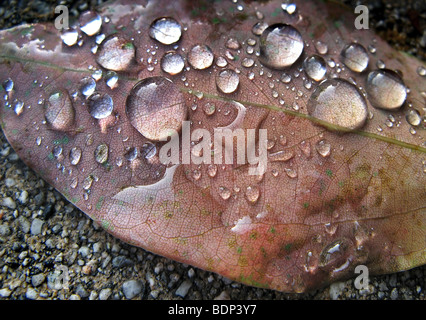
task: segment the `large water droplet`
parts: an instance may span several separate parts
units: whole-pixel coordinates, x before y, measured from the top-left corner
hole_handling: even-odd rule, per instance
[[[341,54],[342,58],[342,62],[350,69],[355,72],[363,72],[367,68],[369,61],[369,56],[367,50],[361,45],[357,43],[351,43],[342,50]]]
[[[76,44],[78,40],[78,37],[79,35],[77,30],[68,30],[70,31],[65,31],[65,32],[61,34],[61,38],[64,44],[65,44],[68,46],[72,46]]]
[[[167,45],[175,43],[181,38],[182,33],[182,29],[180,24],[174,19],[170,17],[162,17],[164,18],[159,18],[152,22],[149,29],[149,33],[150,37],[158,41],[163,44]]]
[[[366,102],[364,98],[354,85],[345,80],[337,78],[323,81],[316,89],[311,96],[308,102],[307,108],[310,115],[326,122],[343,128],[352,129],[358,129],[362,127],[367,119],[368,113]],[[335,130],[339,130],[341,128],[334,128]]]
[[[237,73],[233,70],[229,69],[226,69],[219,72],[216,77],[216,84],[218,89],[223,93],[227,94],[232,93],[236,91],[239,85],[239,77]]]
[[[316,145],[316,149],[319,154],[323,157],[327,157],[330,155],[331,151],[331,145],[328,141],[324,140],[320,140]]]
[[[179,54],[173,51],[172,52],[168,52],[164,54],[161,60],[160,64],[163,71],[170,74],[171,75],[175,75],[179,73],[183,70],[184,66],[184,61],[183,57]]]
[[[51,94],[46,102],[46,108],[45,117],[46,121],[51,128],[62,131],[68,130],[73,125],[75,117],[75,110],[72,103],[71,99],[66,91],[58,91]]]
[[[107,145],[105,144],[100,144],[95,150],[94,155],[95,157],[95,161],[99,163],[100,164],[104,164],[106,163],[108,159],[108,155],[109,149]]]
[[[259,187],[255,186],[248,186],[246,189],[245,196],[248,202],[252,204],[255,204],[258,200],[260,196],[260,191]]]
[[[188,57],[188,61],[193,68],[196,69],[200,70],[208,68],[212,65],[214,59],[214,55],[211,49],[206,45],[200,44],[196,44],[198,45],[193,46],[188,54],[187,59]]]
[[[77,165],[80,161],[82,154],[82,150],[78,147],[73,147],[70,151],[69,156],[69,160],[72,165]]]
[[[321,57],[317,55],[312,55],[304,60],[303,66],[306,73],[311,79],[315,81],[319,81],[323,79],[327,71],[327,68],[325,60]]]
[[[80,23],[80,28],[86,35],[91,36],[92,36],[99,32],[101,28],[102,24],[102,18],[100,15],[93,11],[87,11],[81,15],[79,19]]]
[[[102,93],[93,93],[89,98],[88,104],[89,108],[89,114],[96,119],[103,119],[111,115],[111,114],[113,110],[113,102],[112,97],[105,93],[101,94]]]
[[[176,85],[169,79],[162,77],[152,77],[141,80],[133,87],[126,101],[126,114],[131,123],[142,135],[151,140],[165,140],[169,135],[171,130],[179,131],[187,115],[187,109],[184,102],[184,98],[182,93]]]
[[[128,69],[131,65],[135,56],[135,48],[132,42],[122,37],[122,36],[113,34],[107,37],[101,44],[98,49],[97,54],[96,61],[103,67],[109,70],[118,71],[122,71]]]
[[[407,90],[400,76],[394,71],[387,69],[380,69],[382,70],[377,70],[370,73],[367,78],[366,90],[368,95],[368,98],[374,107],[389,110],[399,109],[405,102],[407,95]]]
[[[84,77],[80,82],[80,90],[82,94],[86,97],[88,97],[93,94],[96,88],[96,84],[95,80],[91,77]]]
[[[289,25],[283,24],[274,24],[265,29],[260,38],[260,61],[265,65],[271,68],[278,69],[283,69],[294,64],[298,59],[302,53],[304,48],[304,42],[302,37],[298,30]]]

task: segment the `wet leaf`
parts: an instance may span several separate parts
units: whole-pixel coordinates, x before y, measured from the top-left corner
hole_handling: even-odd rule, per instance
[[[69,200],[112,234],[129,243],[167,257],[218,273],[245,284],[290,292],[302,292],[353,276],[356,265],[366,265],[372,275],[408,269],[425,263],[425,138],[424,125],[425,79],[421,74],[423,63],[403,53],[396,52],[368,30],[354,30],[354,18],[346,9],[331,2],[298,1],[296,7],[282,11],[281,2],[267,1],[239,4],[217,1],[195,6],[192,1],[143,1],[137,4],[123,0],[100,8],[98,14],[85,14],[94,20],[92,25],[75,25],[73,31],[60,32],[51,24],[25,25],[1,32],[0,50],[2,93],[0,114],[2,128],[10,143],[22,159]],[[214,136],[216,128],[226,128],[242,134],[227,154],[235,156],[232,163],[196,163],[196,159],[225,160],[216,143],[210,151],[206,136]],[[179,131],[178,165],[165,165],[167,139],[174,130]],[[266,155],[265,172],[253,176],[257,163],[249,161],[249,153],[254,151],[260,159]],[[250,131],[258,143],[240,159],[238,152],[250,139]],[[268,141],[260,139],[265,128]]]

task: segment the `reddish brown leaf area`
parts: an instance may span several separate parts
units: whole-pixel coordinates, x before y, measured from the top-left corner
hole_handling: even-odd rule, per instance
[[[150,1],[139,5],[122,0],[101,9],[103,42],[97,49],[96,36],[87,36],[77,28],[81,37],[78,44],[67,47],[52,23],[17,27],[0,33],[0,72],[3,85],[0,114],[3,131],[21,158],[74,204],[111,233],[127,242],[164,256],[218,273],[245,284],[290,292],[302,292],[353,276],[356,265],[367,265],[371,274],[389,273],[422,265],[426,262],[424,110],[426,85],[421,62],[393,50],[367,30],[354,30],[354,17],[339,6],[317,1],[297,1],[296,13],[283,12],[280,1],[251,1],[243,4],[243,9],[230,2],[207,2],[195,8],[191,1]],[[167,142],[157,141],[163,134],[159,128],[180,130],[183,141],[183,120],[191,121],[190,130],[204,129],[213,136],[215,128],[241,129],[245,134],[254,129],[258,139],[263,128],[267,130],[267,161],[264,174],[249,175],[255,165],[247,162],[228,164],[192,164],[163,165],[159,153]],[[320,84],[307,76],[302,61],[314,54],[325,58],[327,72],[324,79],[340,78],[348,81],[339,83],[360,92],[368,91],[367,76],[383,60],[387,69],[399,71],[391,77],[401,78],[409,92],[402,107],[389,111],[371,105],[372,90],[366,98],[360,93],[360,109],[355,109],[356,97],[344,90],[327,100],[317,119],[308,115],[308,101]],[[282,61],[267,61],[274,69],[264,66],[263,38],[253,33],[252,27],[259,22],[269,25],[284,23],[293,26],[303,39],[303,53],[296,61],[278,69]],[[178,43],[163,44],[155,39],[149,24],[161,17],[173,17],[182,28]],[[368,49],[369,66],[362,72],[351,71],[342,61],[341,51],[353,41]],[[184,58],[182,72],[177,61],[168,73],[162,70],[163,55],[173,50]],[[201,154],[194,144],[185,145],[182,140],[179,151],[181,157]],[[191,63],[191,49],[197,43],[204,55],[202,61]],[[393,82],[384,104],[394,103],[400,87]],[[97,90],[86,97],[82,85],[94,78]],[[157,90],[155,95],[134,85],[142,79]],[[334,109],[349,102],[351,112],[339,113]],[[347,119],[351,127],[334,123],[335,119]],[[112,86],[113,74],[108,70],[115,70],[119,81]],[[286,54],[288,48],[279,46],[278,55]],[[232,154],[236,160],[238,144],[233,144]],[[289,37],[296,42],[298,34],[293,32]],[[317,41],[328,46],[325,53]],[[14,88],[8,91],[11,79]],[[141,111],[139,105],[149,106]]]

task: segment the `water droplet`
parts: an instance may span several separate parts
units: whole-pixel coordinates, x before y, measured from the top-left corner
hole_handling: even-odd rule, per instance
[[[228,200],[229,199],[231,195],[231,191],[227,188],[222,186],[220,187],[219,188],[219,193],[220,197],[224,200]]]
[[[250,58],[244,58],[241,63],[242,66],[246,68],[249,68],[253,66],[254,64],[254,60]]]
[[[105,82],[107,86],[111,89],[113,89],[117,87],[118,83],[118,76],[116,72],[112,71],[108,71],[105,77]]]
[[[179,54],[173,51],[169,52],[167,52],[162,58],[160,64],[163,71],[171,75],[175,75],[181,73],[184,67],[184,61],[183,57]]]
[[[159,19],[154,20],[150,26],[149,33],[150,37],[156,40],[165,45],[169,45],[178,42],[181,37],[182,33],[182,28],[180,24],[174,19],[170,17],[157,18]]]
[[[108,159],[108,155],[109,149],[107,145],[105,144],[100,144],[95,150],[94,155],[95,157],[95,161],[99,163],[100,164],[104,164],[106,163]]]
[[[305,156],[309,158],[311,155],[311,145],[309,141],[305,141],[304,139],[299,145],[300,150],[302,151]]]
[[[36,142],[37,146],[40,146],[42,141],[42,137],[38,136],[36,139]]]
[[[369,56],[367,50],[361,45],[357,43],[351,43],[342,50],[341,54],[342,58],[342,62],[350,69],[355,72],[363,72],[367,68],[369,61]]]
[[[291,168],[285,168],[285,173],[286,171],[287,176],[293,179],[297,177],[298,176],[297,171]]]
[[[74,122],[75,116],[75,110],[72,103],[71,99],[66,91],[58,91],[51,94],[46,102],[46,108],[45,117],[46,121],[50,127],[56,130],[64,131],[70,129]]]
[[[258,200],[260,196],[260,191],[259,187],[255,186],[248,186],[246,189],[245,196],[248,202],[252,204],[255,204]]]
[[[100,45],[98,50],[96,59],[97,63],[106,69],[114,71],[122,71],[128,69],[131,65],[134,59],[135,55],[135,48],[132,42],[126,39],[119,35],[114,34],[107,37]]]
[[[406,119],[409,124],[413,126],[418,126],[421,124],[422,120],[420,115],[418,111],[414,109],[410,109],[407,113],[406,115]]]
[[[13,90],[14,86],[14,82],[9,78],[10,79],[5,80],[2,85],[6,92],[11,92]]]
[[[207,168],[207,172],[210,177],[212,178],[216,176],[217,172],[217,166],[213,164],[210,164]]]
[[[216,64],[218,67],[223,68],[227,66],[228,64],[227,60],[224,57],[220,56],[216,59]]]
[[[90,189],[92,185],[94,180],[92,176],[90,175],[84,179],[83,184],[83,188],[84,190],[88,190]],[[85,194],[87,194],[86,192]]]
[[[316,49],[319,54],[323,55],[327,54],[328,50],[328,47],[326,43],[320,41],[316,41],[315,44],[314,43]]]
[[[65,31],[65,32],[61,34],[61,38],[64,44],[68,46],[72,46],[76,44],[78,40],[78,37],[79,35],[77,30],[71,30],[69,31]]]
[[[382,69],[369,73],[367,78],[366,89],[369,101],[371,102],[374,107],[389,110],[399,109],[405,102],[407,95],[407,90],[400,76],[394,71],[387,69]]]
[[[237,50],[241,48],[241,46],[238,40],[232,37],[230,37],[226,42],[225,46],[229,49],[233,50]]]
[[[227,94],[232,93],[236,91],[239,85],[239,77],[237,73],[233,70],[229,69],[226,69],[219,72],[216,77],[216,84],[218,89],[223,93]]]
[[[80,162],[82,154],[82,150],[78,147],[73,147],[70,151],[69,156],[69,160],[71,164],[72,165],[76,165]]]
[[[74,189],[78,186],[78,178],[76,177],[74,177],[71,182],[70,186],[73,190]]]
[[[302,53],[304,48],[304,42],[302,37],[298,30],[291,26],[286,24],[274,24],[265,29],[260,38],[260,61],[265,65],[271,68],[278,69],[282,69],[292,65],[296,62]]]
[[[84,77],[80,82],[80,90],[82,94],[86,97],[88,97],[93,94],[96,88],[96,84],[95,80],[91,77]]]
[[[379,59],[376,64],[377,68],[380,69],[385,69],[386,67],[385,63],[381,60]]]
[[[331,151],[331,144],[325,140],[320,140],[316,145],[316,149],[319,154],[323,157],[327,157],[330,155]]]
[[[147,142],[142,145],[141,152],[142,157],[143,157],[148,160],[152,158],[156,155],[157,151],[156,145],[150,142]]]
[[[280,135],[279,139],[278,140],[280,144],[280,145],[285,146],[287,145],[287,139],[285,135]]]
[[[418,76],[419,75],[423,77],[425,77],[426,75],[426,68],[422,66],[419,66],[417,69]]]
[[[198,45],[193,46],[189,52],[187,57],[190,64],[194,69],[196,69],[200,70],[208,68],[213,64],[214,56],[214,55],[211,49],[206,45],[200,44],[196,44]]]
[[[368,116],[368,112],[365,99],[355,86],[346,80],[337,78],[323,81],[316,89],[311,96],[308,102],[307,108],[310,115],[326,122],[343,128],[352,129],[358,129],[362,127],[366,121]],[[335,128],[335,130],[340,130],[340,128]]]
[[[326,225],[325,223],[325,228],[326,232],[330,235],[334,235],[335,234],[337,230],[338,224],[327,223]]]
[[[111,114],[113,110],[113,102],[112,97],[105,93],[101,94],[102,93],[93,93],[89,98],[88,104],[89,108],[89,112],[93,118],[98,119],[103,119],[111,115]]]
[[[21,115],[24,110],[24,104],[23,102],[19,100],[15,100],[13,106],[14,111],[17,116]]]
[[[288,161],[294,157],[294,151],[291,149],[286,149],[281,151],[280,151],[270,154],[269,155],[269,160],[273,162],[284,162]]]
[[[281,76],[280,81],[286,84],[290,83],[292,79],[290,75],[286,73],[283,73]]]
[[[341,266],[343,262],[345,262],[347,257],[346,256],[349,250],[350,244],[349,240],[344,239],[339,239],[334,241],[328,245],[324,247],[324,248],[320,254],[319,261],[319,266],[323,268],[327,266],[334,266],[336,265]]]
[[[286,12],[291,15],[295,12],[297,8],[296,4],[292,3],[282,3],[281,6],[282,9]]]
[[[321,57],[316,55],[312,55],[304,60],[303,66],[306,73],[311,79],[315,81],[319,81],[323,79],[324,78],[327,71],[326,63],[325,60]]]
[[[257,23],[252,27],[252,30],[253,34],[258,36],[262,35],[262,34],[267,27],[268,29],[268,24],[265,22],[262,21]]]
[[[79,20],[80,24],[80,30],[89,36],[92,36],[99,32],[101,28],[102,24],[102,19],[100,15],[93,11],[87,11],[81,15]]]
[[[170,134],[170,130],[174,130],[179,131],[187,115],[187,110],[182,92],[172,81],[164,77],[151,77],[139,81],[132,89],[126,101],[126,114],[131,123],[142,135],[151,140],[165,140]]]
[[[53,150],[52,148],[52,153],[55,158],[59,160],[61,158],[63,149],[62,150],[62,146],[58,145],[56,146],[54,146]]]
[[[214,114],[216,110],[215,104],[213,103],[206,103],[203,108],[204,112],[207,116],[210,116]]]

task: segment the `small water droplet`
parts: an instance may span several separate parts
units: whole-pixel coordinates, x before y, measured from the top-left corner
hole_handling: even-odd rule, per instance
[[[104,164],[106,163],[108,159],[108,155],[109,149],[107,145],[103,143],[104,144],[101,144],[96,148],[94,153],[95,159],[95,161],[99,163],[100,164]]]
[[[229,199],[231,195],[231,191],[226,187],[221,186],[220,188],[219,186],[219,193],[220,197],[224,200],[228,200]]]
[[[217,166],[213,164],[210,164],[207,168],[207,174],[212,178],[216,176],[217,172]]]
[[[356,86],[345,80],[337,78],[335,79],[329,79],[324,81],[318,86],[309,99],[307,108],[310,115],[316,118],[337,126],[349,129],[358,129],[362,127],[367,120],[368,114],[367,105],[365,99],[359,91]],[[338,131],[340,128],[336,128]]]
[[[225,46],[229,49],[233,50],[237,50],[241,48],[241,46],[238,40],[232,37],[231,37],[227,39]]]
[[[111,114],[113,110],[113,102],[112,97],[105,93],[101,94],[102,93],[93,93],[89,98],[88,104],[89,108],[89,112],[93,118],[98,119],[103,119],[111,115]]]
[[[80,25],[80,30],[89,36],[92,36],[96,34],[100,31],[102,24],[102,20],[101,16],[97,13],[93,11],[88,11],[80,15],[79,19]]]
[[[283,73],[281,76],[280,81],[286,84],[290,83],[292,79],[290,75],[286,73]]]
[[[114,71],[122,71],[127,69],[131,66],[135,56],[135,48],[132,42],[119,35],[113,34],[105,39],[98,48],[96,62],[106,69]]]
[[[71,182],[70,185],[71,188],[74,189],[78,186],[78,178],[76,177],[74,177]]]
[[[183,57],[179,54],[173,51],[164,54],[161,60],[160,65],[162,70],[167,73],[171,75],[175,75],[181,73],[184,67],[184,61]]]
[[[296,4],[294,3],[282,3],[281,6],[282,9],[287,13],[291,15],[294,14],[297,8]]]
[[[124,157],[127,161],[131,162],[137,159],[139,153],[138,148],[134,147],[132,147],[128,149],[124,155]]]
[[[16,115],[21,115],[24,110],[24,104],[23,102],[19,100],[15,100],[13,104],[13,109]]]
[[[306,73],[312,80],[317,81],[323,80],[326,74],[327,70],[327,69],[325,60],[321,57],[316,55],[314,55],[305,59],[303,65],[304,69]]]
[[[163,140],[169,137],[171,130],[179,131],[187,115],[187,110],[182,92],[172,81],[164,77],[151,77],[139,81],[132,89],[126,101],[126,114],[131,123],[142,135],[151,140]]]
[[[61,38],[64,44],[68,46],[72,46],[76,44],[78,40],[79,35],[77,30],[68,30],[70,31],[65,31],[65,32],[61,34]]]
[[[4,88],[6,92],[11,92],[13,90],[14,86],[14,82],[10,79],[11,78],[7,79],[2,83],[3,87]]]
[[[287,176],[293,179],[297,177],[298,176],[297,171],[291,168],[285,168],[285,173],[286,171]]]
[[[319,54],[323,55],[327,54],[328,50],[328,47],[326,43],[320,41],[316,41],[314,44],[316,49]]]
[[[257,23],[252,27],[252,31],[254,35],[260,36],[268,26],[269,25],[265,22],[262,21]]]
[[[254,64],[254,60],[250,58],[244,58],[241,63],[242,66],[246,68],[249,68],[253,66]]]
[[[224,57],[220,56],[216,59],[216,64],[218,67],[223,68],[227,66],[228,64],[227,60]]]
[[[291,149],[286,149],[281,151],[280,151],[270,154],[269,155],[269,160],[273,162],[284,162],[288,161],[294,157],[294,151]]]
[[[95,80],[91,77],[84,77],[80,82],[80,90],[82,94],[86,97],[88,97],[93,94],[96,88],[96,84]]]
[[[209,116],[213,115],[215,113],[216,109],[215,104],[213,103],[206,103],[203,108],[205,114]]]
[[[255,186],[248,186],[246,189],[245,196],[248,202],[252,204],[255,204],[258,200],[260,196],[260,191],[259,187]]]
[[[147,142],[142,145],[141,153],[142,157],[143,157],[148,160],[152,158],[156,155],[157,151],[156,145],[150,142]]]
[[[330,155],[331,151],[331,144],[325,140],[320,140],[316,145],[316,149],[319,154],[323,157],[327,157]]]
[[[92,176],[90,175],[84,179],[83,184],[83,188],[84,190],[88,190],[90,189],[92,185],[94,180]],[[88,193],[83,193],[86,194]]]
[[[416,127],[420,125],[422,121],[421,117],[418,111],[414,109],[410,109],[407,113],[406,115],[406,119],[409,124]]]
[[[39,146],[41,145],[42,141],[42,137],[38,136],[36,139],[36,145]]]
[[[355,72],[363,72],[367,68],[369,61],[369,56],[367,50],[361,45],[357,43],[351,43],[344,48],[341,53],[342,61],[348,68]]]
[[[219,72],[216,77],[216,84],[218,89],[223,93],[227,94],[234,93],[237,89],[239,85],[239,77],[237,73],[233,70],[229,69],[226,69]]]
[[[420,76],[425,77],[426,75],[426,68],[422,66],[419,66],[417,69],[417,74]]]
[[[118,83],[118,76],[116,72],[112,71],[108,71],[105,77],[105,82],[107,86],[111,89],[113,89],[117,87]]]
[[[213,63],[214,57],[214,55],[211,49],[207,45],[201,44],[197,44],[192,47],[187,56],[189,64],[195,69],[196,69],[200,70],[209,68]]]
[[[338,224],[327,223],[326,225],[325,223],[325,228],[326,232],[330,235],[334,235],[335,234],[337,230]]]
[[[286,146],[287,144],[287,137],[284,135],[280,135],[279,139],[278,140],[281,146]]]
[[[302,37],[298,30],[291,26],[286,24],[274,24],[265,29],[260,38],[260,54],[259,58],[262,64],[274,69],[283,69],[294,64],[302,54],[304,47],[304,42]]]
[[[169,45],[177,42],[180,40],[182,33],[182,28],[180,24],[174,19],[170,17],[164,17],[156,19],[152,22],[149,29],[149,33],[150,37],[156,40],[165,45]]]
[[[80,162],[82,154],[82,150],[78,147],[74,147],[70,150],[69,157],[70,164],[75,166],[76,165]]]
[[[392,110],[400,108],[405,102],[407,95],[407,89],[399,75],[394,71],[386,69],[378,70],[369,73],[367,78],[366,89],[369,101],[371,102],[374,107],[387,110]]]

